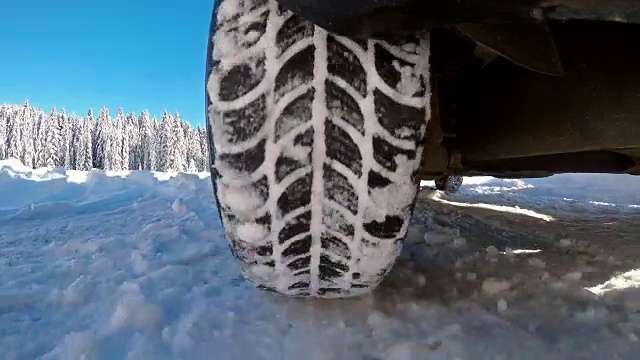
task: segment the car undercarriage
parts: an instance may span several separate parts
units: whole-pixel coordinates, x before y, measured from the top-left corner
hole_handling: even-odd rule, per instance
[[[623,173],[640,175],[640,49],[640,1],[626,0],[603,2],[588,0],[542,1],[422,1],[390,0],[373,2],[333,0],[323,1],[281,0],[283,6],[333,31],[355,37],[389,37],[431,30],[432,112],[425,148],[431,156],[425,158],[419,174],[422,180],[435,179],[452,174],[464,176],[485,175],[514,178],[546,176],[562,172]]]
[[[450,173],[462,175],[490,175],[500,177],[534,177],[566,172],[621,173],[640,175],[640,60],[640,49],[637,45],[640,38],[640,26],[634,24],[582,21],[572,21],[564,23],[553,23],[549,25],[564,72],[560,75],[550,75],[528,69],[501,57],[491,57],[488,62],[477,56],[477,45],[445,31],[437,32],[432,37],[434,98],[432,102],[433,115],[429,126],[436,129],[428,133],[427,147],[441,147],[432,153],[440,155],[426,158],[421,171],[425,178]]]

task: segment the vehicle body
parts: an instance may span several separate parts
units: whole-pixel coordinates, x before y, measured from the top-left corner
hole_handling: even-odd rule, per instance
[[[262,287],[295,296],[341,297],[358,295],[374,288],[387,271],[398,253],[415,197],[408,184],[454,176],[537,177],[566,172],[640,173],[640,1],[550,0],[476,1],[386,0],[222,0],[221,10],[214,11],[208,61],[208,113],[214,186],[233,251],[245,266],[242,270]],[[276,244],[275,219],[290,221],[286,213],[266,212],[259,222],[255,213],[243,220],[243,210],[232,210],[233,199],[247,201],[224,184],[225,177],[265,195],[264,207],[275,209],[288,201],[310,209],[307,240],[291,250],[298,240],[282,240],[280,250]],[[284,153],[308,162],[308,182],[298,182],[305,199],[292,195],[270,195],[277,183],[264,163],[272,160],[274,170]],[[335,229],[318,234],[333,222],[321,213],[328,197],[334,203],[353,204],[352,230],[339,235]],[[289,112],[309,126],[308,138],[301,133],[294,144],[303,144],[303,150],[288,151],[269,131],[277,132],[288,121],[292,129],[303,124],[279,119]],[[285,93],[305,86],[310,90],[307,102],[287,99],[302,99],[302,94]],[[299,269],[288,268],[285,259],[304,263]],[[382,213],[361,221],[376,205]],[[260,170],[271,186],[258,185]],[[260,148],[250,136],[266,136]],[[359,261],[367,271],[353,271]],[[367,263],[367,257],[377,257],[376,265]],[[368,270],[370,282],[359,283]],[[363,229],[376,236],[369,242]],[[264,270],[272,279],[254,273]],[[287,284],[295,276],[306,279]],[[332,275],[323,277],[323,265]],[[260,92],[266,100],[257,101]]]

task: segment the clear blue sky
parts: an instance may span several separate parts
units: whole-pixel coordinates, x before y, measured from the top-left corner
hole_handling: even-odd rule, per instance
[[[47,110],[53,105],[83,117],[91,106],[96,111],[105,104],[114,114],[120,106],[127,112],[147,109],[159,118],[165,108],[171,112],[178,111],[183,118],[194,124],[204,124],[204,74],[208,28],[214,0],[0,0],[0,103],[23,103],[28,98],[32,105]]]

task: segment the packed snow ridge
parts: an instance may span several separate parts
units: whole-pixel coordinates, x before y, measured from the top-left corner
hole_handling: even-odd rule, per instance
[[[80,171],[51,168],[32,169],[13,159],[0,161],[0,359],[210,359],[213,353],[217,359],[611,359],[636,359],[640,349],[640,248],[637,244],[640,227],[640,181],[627,176],[567,175],[545,179],[503,180],[470,177],[459,194],[445,195],[424,184],[402,256],[381,286],[371,294],[352,300],[328,301],[292,299],[256,290],[240,276],[238,265],[230,253],[218,217],[208,174],[131,171]]]

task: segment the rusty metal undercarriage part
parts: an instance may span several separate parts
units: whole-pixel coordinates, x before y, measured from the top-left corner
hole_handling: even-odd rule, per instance
[[[435,179],[447,174],[471,175],[488,175],[502,177],[536,177],[565,172],[593,172],[640,174],[640,45],[640,25],[611,22],[586,21],[571,21],[563,23],[550,23],[549,28],[562,66],[562,76],[553,76],[523,66],[502,56],[479,56],[488,50],[470,39],[465,31],[437,29],[432,33],[433,117],[428,126],[429,133],[425,151],[426,156],[420,174],[421,179]]]

